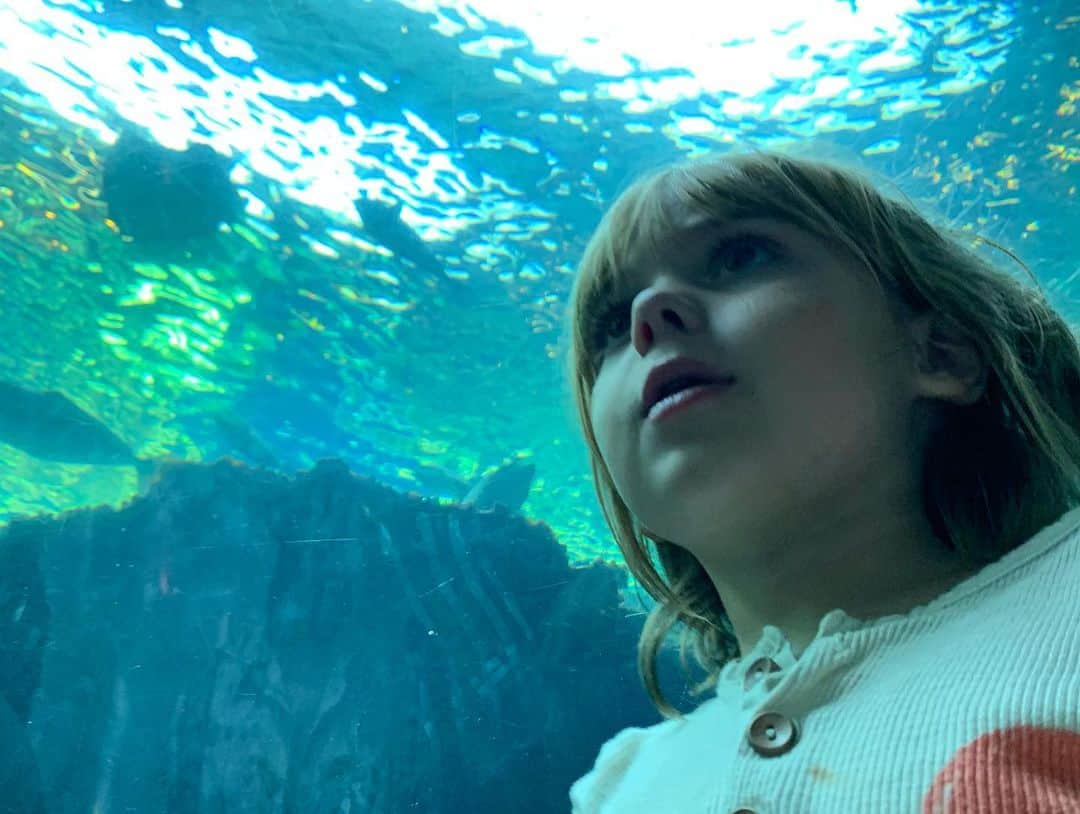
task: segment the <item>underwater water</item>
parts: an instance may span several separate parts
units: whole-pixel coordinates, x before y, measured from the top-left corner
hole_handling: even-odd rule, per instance
[[[936,213],[1017,251],[1067,318],[1076,318],[1080,75],[1080,9],[1070,0],[1043,3],[825,0],[764,3],[762,12],[691,0],[639,12],[557,4],[280,0],[256,4],[205,0],[0,0],[0,607],[0,753],[11,756],[0,778],[0,811],[566,811],[565,791],[615,729],[656,720],[636,681],[633,648],[641,616],[625,592],[618,554],[602,521],[565,376],[565,309],[579,255],[604,209],[633,176],[668,161],[741,146],[782,146],[814,139],[823,150],[860,162]]]

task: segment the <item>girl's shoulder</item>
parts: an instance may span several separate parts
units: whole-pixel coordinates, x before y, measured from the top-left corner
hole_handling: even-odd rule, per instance
[[[647,727],[628,727],[618,732],[602,745],[591,770],[572,785],[570,791],[572,814],[594,814],[602,811],[605,801],[611,797],[629,773],[631,768],[647,745],[672,733],[684,725],[686,718],[665,720]]]

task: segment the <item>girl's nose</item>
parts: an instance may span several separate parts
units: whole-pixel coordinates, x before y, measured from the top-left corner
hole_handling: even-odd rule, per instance
[[[653,344],[672,334],[692,334],[702,329],[706,322],[703,304],[693,293],[673,284],[658,281],[638,294],[633,303],[631,328],[633,344],[638,353],[643,356]]]

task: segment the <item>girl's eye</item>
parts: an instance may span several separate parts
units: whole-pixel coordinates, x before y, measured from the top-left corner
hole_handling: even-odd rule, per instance
[[[591,325],[590,332],[592,347],[600,351],[604,350],[609,343],[616,341],[628,333],[631,320],[630,313],[631,309],[629,303],[609,302],[597,305],[597,313],[590,321]]]
[[[709,256],[706,269],[711,275],[721,271],[739,272],[771,262],[782,256],[783,251],[779,244],[767,237],[755,234],[739,234],[721,240]],[[613,343],[619,342],[628,335],[631,328],[631,303],[623,301],[607,301],[601,300],[589,310],[594,313],[589,320],[586,334],[595,353],[601,354]]]
[[[775,242],[763,236],[750,234],[738,235],[722,240],[710,257],[710,271],[719,268],[731,271],[738,271],[772,261],[779,256],[780,250]]]

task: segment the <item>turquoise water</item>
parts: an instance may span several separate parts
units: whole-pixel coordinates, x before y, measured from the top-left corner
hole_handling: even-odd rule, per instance
[[[0,418],[0,519],[124,503],[139,491],[140,462],[212,462],[225,455],[289,474],[331,457],[389,487],[450,505],[510,460],[535,467],[520,513],[550,526],[572,563],[617,558],[597,509],[562,370],[564,310],[578,255],[605,206],[635,174],[672,159],[738,146],[781,146],[815,139],[823,152],[858,160],[926,206],[1019,252],[1066,316],[1075,317],[1080,101],[1080,17],[1073,3],[830,2],[773,4],[767,20],[727,19],[709,3],[666,4],[662,16],[637,20],[554,6],[540,18],[505,1],[485,9],[432,2],[55,2],[0,0],[0,379],[26,396],[25,410]],[[66,405],[51,415],[31,394],[59,390]],[[106,456],[95,432],[108,432],[118,445]]]
[[[466,483],[512,456],[535,460],[538,475],[525,511],[552,524],[576,556],[609,553],[559,368],[563,309],[578,253],[607,200],[635,173],[678,156],[739,144],[779,145],[818,134],[825,144],[903,184],[909,194],[1020,250],[1046,284],[1065,297],[1075,264],[1066,239],[1076,221],[1076,21],[1067,4],[904,4],[857,27],[847,3],[832,3],[834,19],[812,26],[794,10],[753,39],[714,37],[640,65],[625,59],[600,73],[562,57],[591,32],[533,47],[528,32],[448,8],[429,14],[394,3],[358,3],[350,13],[317,4],[273,5],[255,15],[236,5],[7,2],[3,12],[0,231],[8,338],[0,368],[6,377],[37,389],[58,388],[116,432],[140,457],[202,460],[242,453],[212,417],[238,418],[285,467],[304,467],[325,455],[343,455],[354,468],[403,489],[453,500]],[[121,233],[100,197],[102,165],[123,129],[174,148],[205,143],[222,155],[243,206],[242,216],[187,252],[158,255]],[[122,500],[135,485],[131,473],[46,465],[6,446],[0,515]],[[410,265],[360,226],[354,201],[403,202],[403,218],[443,264],[442,270]],[[821,28],[846,31],[866,39],[829,42]],[[638,43],[626,34],[610,50]]]

